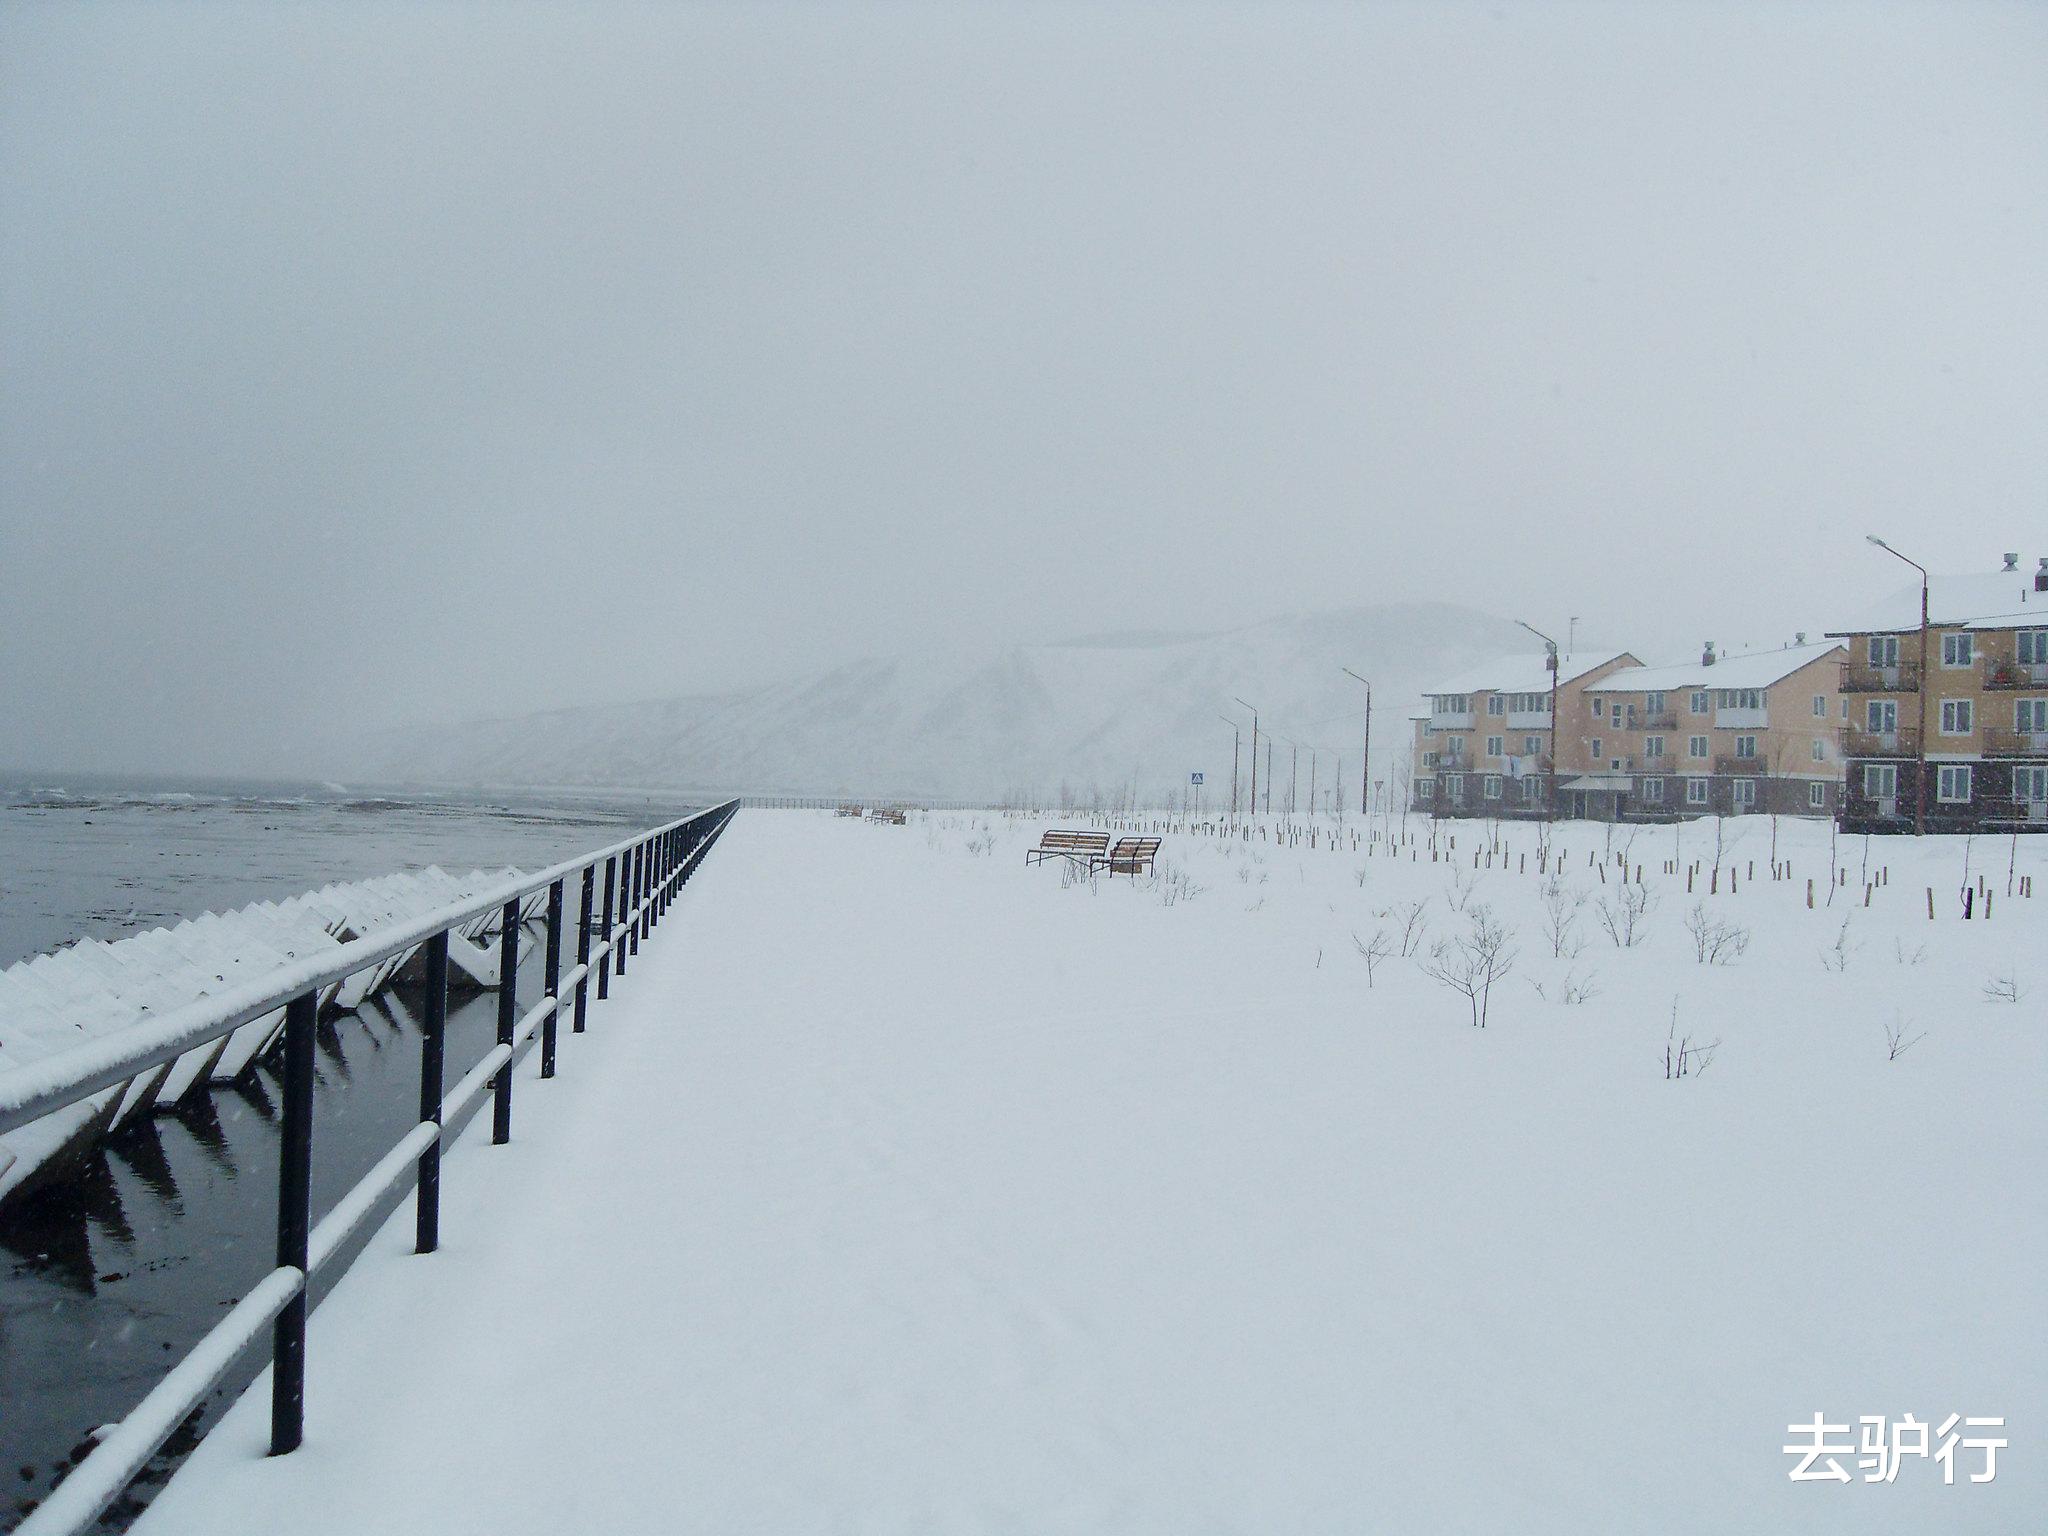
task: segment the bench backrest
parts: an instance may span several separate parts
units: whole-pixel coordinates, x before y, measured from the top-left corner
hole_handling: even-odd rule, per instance
[[[1049,829],[1043,835],[1039,847],[1043,850],[1098,852],[1106,851],[1109,846],[1109,834],[1069,830]]]
[[[1154,837],[1149,838],[1124,838],[1119,841],[1111,856],[1116,860],[1133,859],[1149,859],[1155,855],[1161,844],[1161,839]]]

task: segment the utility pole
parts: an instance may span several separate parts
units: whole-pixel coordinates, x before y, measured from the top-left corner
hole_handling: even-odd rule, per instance
[[[1239,757],[1241,738],[1241,728],[1239,723],[1219,714],[1218,719],[1222,719],[1233,728],[1233,770],[1231,784],[1231,815],[1233,826],[1237,820],[1239,804]]]
[[[1916,755],[1914,828],[1916,836],[1924,836],[1926,807],[1928,699],[1932,675],[1929,668],[1929,578],[1925,567],[1905,556],[1876,535],[1866,535],[1867,541],[1915,568],[1921,575],[1921,602],[1918,691],[1919,699]]]
[[[1309,802],[1309,810],[1311,817],[1315,816],[1317,807],[1316,794],[1316,749],[1312,746],[1311,753],[1311,770]]]
[[[1234,696],[1236,702],[1250,711],[1252,715],[1252,733],[1250,767],[1250,786],[1249,809],[1254,818],[1258,813],[1258,711],[1256,707]],[[1270,745],[1269,741],[1269,765],[1270,769]],[[1268,778],[1270,795],[1270,771]]]
[[[1270,801],[1273,778],[1272,758],[1273,748],[1273,739],[1269,733],[1266,743],[1266,791],[1264,805],[1265,812],[1270,814],[1271,810]]]
[[[1546,787],[1546,798],[1549,803],[1548,819],[1555,821],[1558,817],[1558,798],[1556,786],[1556,777],[1558,765],[1557,738],[1557,724],[1558,688],[1560,668],[1558,647],[1554,640],[1523,621],[1516,620],[1520,626],[1544,641],[1547,649],[1546,662],[1550,677],[1550,782]]]
[[[1371,806],[1370,795],[1370,741],[1371,685],[1369,681],[1347,667],[1339,669],[1366,686],[1366,695],[1364,731],[1364,748],[1361,765],[1361,814],[1369,818]]]
[[[1290,818],[1296,813],[1296,792],[1298,785],[1298,743],[1290,739],[1290,785],[1287,809]]]

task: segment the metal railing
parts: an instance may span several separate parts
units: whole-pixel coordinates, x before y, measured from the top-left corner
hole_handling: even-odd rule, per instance
[[[1867,663],[1851,662],[1845,666],[1840,691],[1848,693],[1885,692],[1913,692],[1919,690],[1920,670],[1917,662],[1905,662],[1888,666],[1872,666]]]
[[[737,812],[731,800],[291,965],[251,982],[0,1077],[0,1132],[14,1129],[229,1033],[281,1007],[285,1009],[275,1264],[18,1527],[18,1536],[68,1536],[87,1527],[113,1502],[268,1325],[272,1331],[271,1453],[288,1454],[303,1441],[307,1288],[359,1231],[417,1186],[415,1251],[428,1254],[439,1246],[440,1155],[492,1095],[494,1144],[510,1138],[513,1070],[539,1044],[542,1079],[555,1076],[558,1018],[569,1011],[572,1033],[585,1032],[591,983],[603,1001],[684,880]],[[426,961],[418,1120],[316,1225],[311,1220],[315,1027],[320,989],[400,953],[423,947]],[[445,1091],[443,1050],[448,998],[449,930],[496,908],[502,917],[496,1042],[450,1092]],[[544,887],[548,893],[543,998],[519,1016],[516,994],[522,899]],[[565,881],[581,885],[575,964],[562,972]]]

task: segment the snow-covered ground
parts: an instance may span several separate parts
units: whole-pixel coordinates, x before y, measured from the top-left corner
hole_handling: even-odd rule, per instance
[[[1488,868],[1484,825],[1409,823],[1414,845],[1252,841],[1168,832],[1161,879],[1075,880],[1022,859],[1044,823],[938,814],[899,829],[811,813],[744,812],[553,1083],[523,1085],[510,1148],[469,1139],[448,1160],[442,1255],[410,1257],[407,1207],[313,1320],[305,1450],[266,1460],[267,1379],[209,1437],[143,1523],[149,1533],[250,1531],[2005,1532],[2041,1528],[2048,1509],[2048,1215],[2042,1203],[2048,895],[2008,897],[2006,843],[1874,841],[1866,908],[1862,841],[1835,850],[1851,881],[1828,905],[1828,828],[1785,821],[1776,835],[1791,878],[1771,881],[1769,821],[1727,823],[1718,895],[1705,896],[1714,825],[1640,831],[1626,853],[1650,897],[1633,946],[1614,942],[1624,833],[1559,827],[1566,956],[1553,953],[1533,827],[1507,828]],[[1838,1453],[1852,1484],[1790,1481],[1789,1426],[1821,1415],[1858,1433],[1858,1417],[2004,1417],[1997,1466],[1908,1456],[1888,1485]],[[1465,998],[1426,973],[1438,941],[1469,939],[1483,907],[1515,955],[1479,1030]],[[1990,920],[1959,918],[1965,856],[1995,894]],[[1699,961],[1694,912],[1723,927],[1724,965]],[[2016,876],[2048,873],[2047,839],[2018,844]],[[1714,1049],[1667,1078],[1674,1036]],[[1406,907],[1425,930],[1402,957]]]

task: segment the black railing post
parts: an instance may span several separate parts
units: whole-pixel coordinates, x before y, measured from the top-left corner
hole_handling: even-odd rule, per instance
[[[544,975],[544,989],[547,997],[558,1000],[564,897],[564,883],[559,878],[549,887]],[[558,1003],[543,1021],[540,1076],[545,1079],[555,1076],[557,1030],[560,1008]]]
[[[574,1007],[573,1032],[584,1033],[586,1026],[589,986],[588,967],[591,945],[592,907],[594,892],[594,865],[585,865],[580,884],[577,962],[584,970],[577,983]]]
[[[597,982],[597,998],[604,1001],[608,996],[608,985],[612,968],[612,942],[615,919],[614,904],[617,859],[615,855],[607,858],[604,865],[602,920],[602,940],[607,946],[599,962]]]
[[[520,901],[516,898],[505,904],[501,914],[500,957],[500,976],[497,1021],[497,1042],[502,1045],[511,1045],[517,1021],[516,991]],[[511,1121],[512,1063],[508,1060],[499,1070],[494,1079],[493,1143],[502,1144],[509,1142]]]
[[[629,948],[637,958],[640,940],[645,933],[646,913],[644,904],[649,886],[649,865],[648,842],[643,839],[635,848],[634,914]]]
[[[632,908],[631,893],[634,858],[630,849],[619,856],[618,884],[618,907],[617,920],[619,928],[614,947],[614,971],[622,979],[626,973],[628,954],[627,938]]]
[[[298,1269],[303,1277],[299,1290],[279,1314],[273,1326],[273,1388],[271,1454],[282,1455],[297,1449],[303,1438],[306,1327],[309,1255],[312,1110],[317,996],[311,992],[288,1001],[286,1013],[277,1224],[276,1264]]]
[[[440,1124],[444,1087],[444,1055],[448,973],[448,935],[445,930],[430,939],[426,947],[426,971],[419,1102],[419,1120]],[[438,1139],[424,1150],[418,1161],[418,1180],[416,1206],[416,1253],[430,1253],[438,1248],[440,1143]]]

